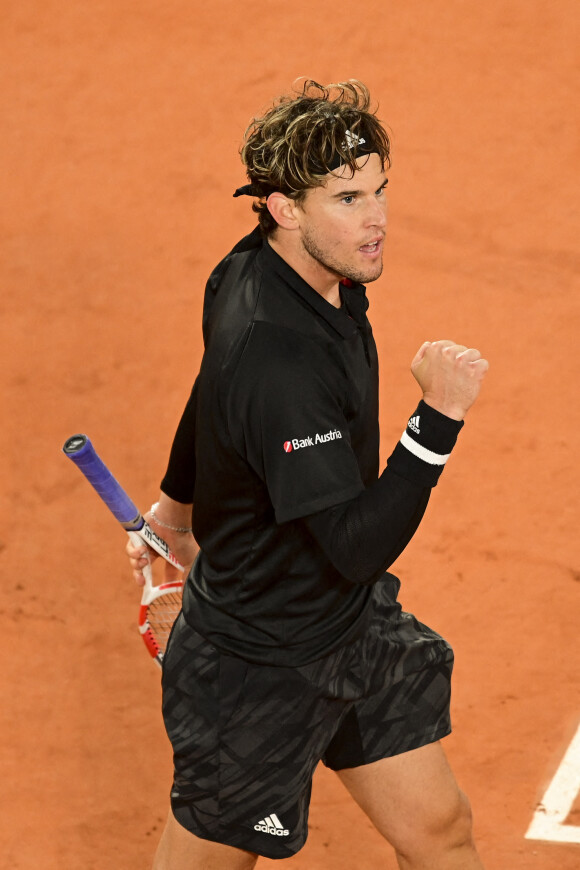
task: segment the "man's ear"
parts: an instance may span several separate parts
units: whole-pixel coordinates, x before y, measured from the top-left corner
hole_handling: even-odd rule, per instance
[[[280,192],[272,192],[267,199],[267,206],[270,213],[278,225],[284,229],[293,230],[298,228],[299,224],[295,213],[297,208],[294,201]]]

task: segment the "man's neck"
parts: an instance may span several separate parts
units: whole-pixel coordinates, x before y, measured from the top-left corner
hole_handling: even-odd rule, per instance
[[[270,235],[267,241],[275,252],[305,281],[330,304],[337,308],[341,308],[341,301],[338,278],[310,255],[305,249],[293,244],[289,244]]]

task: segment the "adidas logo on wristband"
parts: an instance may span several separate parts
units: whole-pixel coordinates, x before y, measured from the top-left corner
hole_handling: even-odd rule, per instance
[[[407,425],[411,430],[417,434],[420,434],[420,426],[419,428],[420,420],[420,415],[417,415],[410,418]]]

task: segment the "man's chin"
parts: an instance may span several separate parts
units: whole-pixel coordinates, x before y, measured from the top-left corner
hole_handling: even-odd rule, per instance
[[[349,273],[342,276],[355,283],[366,284],[371,283],[376,280],[381,276],[383,269],[383,263],[375,265],[372,269],[370,268],[357,270],[353,270]]]

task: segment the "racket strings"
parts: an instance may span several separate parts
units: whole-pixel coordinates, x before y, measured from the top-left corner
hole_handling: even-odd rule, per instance
[[[182,601],[181,593],[179,591],[167,593],[154,600],[147,608],[147,618],[149,627],[157,642],[161,650],[164,651],[173,625],[181,609]]]

